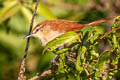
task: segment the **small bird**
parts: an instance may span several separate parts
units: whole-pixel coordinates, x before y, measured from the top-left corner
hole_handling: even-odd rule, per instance
[[[64,19],[50,20],[44,21],[36,25],[33,29],[30,35],[24,37],[27,38],[28,38],[32,36],[37,37],[41,40],[43,46],[45,46],[48,42],[61,35],[67,32],[80,32],[80,31],[83,27],[90,26],[94,26],[98,24],[102,23],[109,20],[113,18],[114,17],[109,17],[111,18],[104,18],[87,24],[80,24],[80,22],[78,21],[62,20]]]

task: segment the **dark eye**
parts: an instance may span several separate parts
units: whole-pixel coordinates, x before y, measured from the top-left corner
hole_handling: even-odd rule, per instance
[[[35,33],[36,33],[40,30],[42,33],[43,29],[42,27],[38,27],[37,29],[36,27]]]
[[[35,32],[38,32],[40,30],[38,29],[37,28]]]
[[[32,33],[37,33],[39,30],[39,28],[35,28],[37,29]]]

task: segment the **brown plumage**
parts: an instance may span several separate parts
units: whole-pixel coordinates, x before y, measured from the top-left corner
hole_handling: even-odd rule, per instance
[[[80,24],[80,22],[78,21],[73,21],[60,19],[56,20],[49,20],[42,22],[37,25],[36,26],[33,30],[33,31],[38,27],[41,25],[43,25],[40,27],[44,27],[46,25],[51,25],[52,26],[51,29],[56,31],[57,30],[61,32],[67,32],[72,31],[76,32],[81,30],[83,27],[90,26],[94,26],[98,24],[100,24],[104,22],[113,18],[114,17],[109,17],[111,18],[104,18],[100,20],[96,21],[86,24]]]
[[[72,21],[60,19],[56,20],[50,20],[44,21],[40,23],[37,25],[36,26],[32,31],[31,35],[28,35],[26,38],[33,36],[37,37],[42,41],[43,45],[45,45],[50,41],[57,37],[58,36],[67,32],[73,31],[74,32],[79,32],[83,27],[90,26],[94,26],[98,24],[102,23],[115,17],[110,17],[112,18],[106,18],[96,21],[86,24],[81,24],[77,21]]]

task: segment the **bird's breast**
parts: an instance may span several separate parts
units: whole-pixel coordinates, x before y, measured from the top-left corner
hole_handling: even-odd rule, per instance
[[[37,32],[35,36],[39,38],[41,41],[43,46],[44,46],[50,41],[63,34],[65,33],[63,32],[59,32],[57,29],[56,31],[51,29],[51,27],[47,25],[47,26],[43,28],[43,31],[39,31],[38,34]]]

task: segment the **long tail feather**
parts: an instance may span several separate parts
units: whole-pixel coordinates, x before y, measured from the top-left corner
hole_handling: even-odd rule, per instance
[[[102,23],[112,19],[116,17],[110,17],[108,18],[104,18],[90,23],[83,25],[86,26],[94,26]]]

